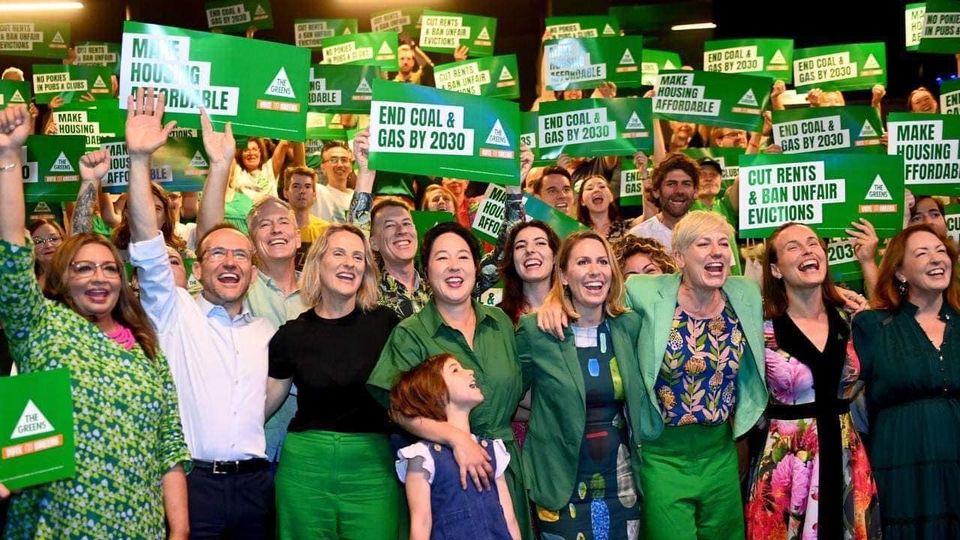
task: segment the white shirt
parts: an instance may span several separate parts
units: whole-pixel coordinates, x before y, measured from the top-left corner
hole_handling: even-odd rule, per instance
[[[668,254],[672,249],[672,237],[673,231],[662,223],[656,215],[629,230],[629,234],[644,238],[651,238],[656,240],[663,244]]]
[[[315,188],[317,197],[311,213],[322,219],[331,223],[347,223],[347,215],[353,195],[354,191],[349,189],[345,192],[323,184],[317,184]]]
[[[253,317],[246,306],[240,315],[232,319],[223,307],[211,303],[200,295],[194,300],[186,290],[175,288],[163,238],[159,233],[155,239],[130,244],[130,261],[138,269],[142,305],[158,330],[159,343],[168,361],[177,390],[184,434],[193,458],[206,461],[225,460],[240,460],[265,457],[264,413],[268,367],[268,345],[275,328],[265,319]]]

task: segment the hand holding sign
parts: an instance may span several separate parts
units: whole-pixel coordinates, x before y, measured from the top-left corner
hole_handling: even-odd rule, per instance
[[[26,107],[20,105],[7,108],[0,112],[0,155],[5,151],[14,151],[18,152],[25,142],[29,134],[31,117]]]
[[[161,93],[157,95],[151,86],[145,94],[143,88],[138,88],[136,97],[128,96],[127,104],[128,114],[125,130],[128,154],[132,159],[138,156],[143,157],[148,157],[164,144],[178,122],[172,121],[163,126],[162,121],[165,105],[165,94]]]
[[[353,141],[353,150],[358,169],[361,174],[369,171],[369,129],[364,129],[356,134]]]
[[[879,241],[873,224],[861,217],[859,220],[851,223],[851,228],[844,230],[853,241],[854,251],[856,257],[859,262],[864,263],[874,261]]]
[[[89,152],[83,155],[80,160],[80,175],[82,180],[94,182],[99,185],[101,181],[107,174],[110,168],[110,154],[108,150],[96,150],[98,151]]]
[[[232,130],[232,122],[227,122],[224,126],[224,132],[217,132],[214,128],[204,108],[200,109],[201,119],[201,127],[203,144],[208,157],[210,167],[214,167],[221,166],[226,168],[234,158],[236,150],[236,144]]]

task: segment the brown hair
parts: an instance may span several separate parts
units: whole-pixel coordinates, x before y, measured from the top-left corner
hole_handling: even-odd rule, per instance
[[[587,183],[595,178],[603,180],[607,188],[611,193],[611,201],[607,211],[608,219],[611,224],[621,220],[620,213],[616,203],[613,199],[613,192],[606,177],[596,174],[586,176],[580,184],[577,201],[577,217],[579,222],[591,228],[593,225],[589,210],[583,201],[584,193],[584,188]]]
[[[163,207],[164,219],[164,223],[159,227],[166,244],[178,250],[185,249],[187,246],[185,240],[176,235],[174,231],[174,211],[169,201],[168,194],[164,188],[153,182],[150,183],[152,195],[160,200]],[[125,205],[122,220],[119,226],[112,232],[111,239],[114,245],[119,249],[128,249],[131,239],[131,235],[129,225],[129,214],[128,209]]]
[[[573,305],[571,296],[567,287],[562,284],[560,275],[570,261],[572,250],[581,241],[591,239],[599,241],[604,247],[610,262],[612,279],[604,311],[608,316],[613,317],[619,316],[627,311],[623,303],[624,289],[624,279],[609,242],[600,234],[592,230],[583,230],[574,233],[564,239],[555,258],[553,279],[553,285],[548,295],[548,299],[559,301],[563,310],[569,318],[576,319],[580,317]]]
[[[54,228],[61,238],[61,242],[66,240],[67,236],[62,226],[57,221],[45,218],[38,218],[31,221],[31,222],[28,226],[28,230],[32,236],[40,228],[45,225],[48,225]],[[44,273],[43,265],[34,257],[34,274],[38,277]]]
[[[766,241],[762,261],[762,278],[764,318],[771,319],[781,316],[786,313],[789,303],[784,281],[773,276],[771,266],[777,264],[779,258],[775,244],[776,240],[782,232],[791,227],[796,226],[810,227],[796,222],[789,222],[778,227]],[[824,305],[829,308],[839,308],[844,306],[845,302],[836,287],[828,267],[823,282],[820,287]],[[817,235],[822,250],[827,254],[827,246],[825,241]]]
[[[623,237],[612,246],[619,265],[622,271],[628,259],[638,254],[646,255],[663,273],[675,273],[679,271],[676,262],[659,241],[651,238],[643,238],[631,234]]]
[[[68,291],[68,275],[70,264],[83,246],[94,244],[103,246],[110,250],[116,264],[123,268],[123,262],[117,249],[109,240],[93,233],[80,233],[64,241],[54,254],[46,280],[43,292],[47,298],[64,304],[79,314],[77,307]],[[118,299],[110,314],[115,321],[129,328],[147,357],[155,361],[159,353],[155,330],[139,301],[125,278],[122,275]],[[91,317],[84,317],[92,321]]]
[[[429,209],[428,208],[429,199],[434,191],[440,191],[442,195],[453,203],[451,210],[456,211],[456,198],[450,190],[439,184],[433,184],[427,186],[422,195],[420,210],[424,211]]]
[[[410,370],[402,374],[394,385],[390,392],[390,403],[388,411],[389,416],[396,422],[403,418],[424,418],[439,421],[446,421],[446,407],[449,397],[442,373],[443,368],[447,361],[455,358],[451,353],[441,353],[430,357]]]
[[[540,177],[531,184],[531,188],[534,194],[540,196],[543,186],[543,179],[549,175],[558,175],[562,176],[568,180],[568,184],[572,187],[573,181],[569,171],[563,167],[557,166],[550,166],[543,169]]]
[[[242,154],[252,140],[257,146],[260,152],[260,160],[257,165],[257,170],[263,167],[264,163],[268,161],[270,157],[267,148],[266,143],[262,138],[256,137],[249,137],[246,144],[235,153],[235,160],[240,169],[245,171]]]
[[[293,176],[296,175],[309,176],[313,182],[315,187],[319,180],[318,173],[312,168],[304,166],[295,166],[286,168],[283,175],[283,180],[282,189],[284,190],[289,189],[289,185]]]
[[[651,196],[653,197],[653,191],[659,191],[667,174],[675,170],[681,170],[690,176],[693,182],[695,191],[699,188],[699,166],[696,161],[681,153],[671,153],[665,158],[659,164],[652,172],[651,187]],[[654,197],[654,202],[659,206],[659,198]]]
[[[957,264],[958,252],[956,247],[944,237],[936,233],[933,228],[925,224],[916,224],[908,227],[891,239],[888,244],[879,268],[876,289],[873,295],[871,306],[879,310],[898,311],[906,299],[899,294],[897,280],[895,274],[902,265],[906,256],[906,243],[911,236],[919,232],[927,232],[936,236],[945,246],[951,262],[951,268],[949,285],[943,294],[945,302],[956,311],[960,311],[960,284],[957,280]]]
[[[533,220],[529,222],[521,222],[509,230],[503,249],[503,255],[498,266],[499,273],[503,280],[503,291],[502,300],[499,306],[512,320],[515,325],[527,306],[523,293],[523,280],[517,272],[514,257],[514,245],[520,232],[528,228],[533,227],[540,229],[546,234],[548,245],[555,256],[560,245],[560,239],[550,226],[540,220]],[[551,273],[551,286],[555,278],[555,273]]]
[[[309,306],[317,306],[322,302],[320,261],[329,249],[330,239],[335,233],[344,232],[353,234],[361,240],[363,246],[365,265],[361,278],[361,283],[356,295],[356,304],[364,312],[371,311],[377,307],[379,296],[379,279],[377,266],[372,254],[369,243],[361,230],[350,224],[331,224],[311,246],[305,258],[303,270],[300,277],[301,295],[305,304]]]

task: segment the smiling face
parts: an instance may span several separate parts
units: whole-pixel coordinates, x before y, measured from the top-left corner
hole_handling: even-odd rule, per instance
[[[428,278],[438,304],[444,304],[455,306],[470,302],[471,296],[476,280],[476,268],[472,253],[466,241],[458,235],[453,233],[445,233],[437,237],[431,247],[427,262]]]
[[[47,224],[43,224],[36,229],[31,235],[34,245],[34,252],[36,260],[42,264],[49,264],[58,247],[62,244],[63,239],[59,232],[54,226]]]
[[[712,166],[707,165],[700,168],[699,181],[699,189],[698,196],[704,196],[715,197],[720,193],[722,177],[720,173]]]
[[[775,278],[782,279],[786,288],[799,289],[809,289],[821,286],[826,278],[828,268],[826,254],[820,241],[815,232],[807,226],[801,225],[793,225],[782,230],[776,237],[773,243],[777,258],[777,263],[771,265],[771,273]]]
[[[560,174],[548,174],[543,177],[541,183],[540,192],[537,196],[554,208],[561,212],[569,215],[572,211],[573,207],[574,197],[570,179]]]
[[[709,232],[698,237],[692,244],[679,254],[678,261],[683,277],[683,281],[693,288],[698,289],[718,289],[723,286],[729,274],[732,255],[728,236],[722,232]]]
[[[425,209],[429,211],[439,211],[453,213],[456,207],[456,203],[449,193],[441,189],[435,189],[426,194]]]
[[[569,257],[560,274],[561,283],[569,288],[571,299],[575,310],[581,313],[603,307],[609,295],[613,275],[611,258],[603,244],[594,238],[586,238],[581,240],[571,249]]]
[[[76,307],[77,312],[84,316],[91,317],[98,321],[110,320],[112,312],[118,300],[122,285],[122,265],[106,246],[91,243],[80,247],[66,271],[67,292]]]
[[[320,282],[321,298],[327,300],[333,300],[338,303],[347,302],[356,298],[366,266],[364,241],[351,231],[339,231],[332,234],[329,239],[326,251],[319,260],[320,270]]]
[[[248,173],[258,169],[260,165],[262,157],[260,146],[258,144],[255,140],[248,140],[246,148],[242,150],[241,157],[243,167]]]
[[[675,169],[668,172],[664,177],[659,189],[653,189],[654,196],[659,199],[662,211],[674,218],[678,219],[684,216],[693,204],[696,190],[694,180],[688,173],[681,169]]]
[[[917,231],[908,238],[905,244],[905,253],[903,262],[896,273],[897,279],[904,280],[909,284],[909,295],[936,293],[941,293],[946,290],[950,283],[952,268],[952,263],[945,245],[937,236],[926,231]]]
[[[371,226],[371,248],[380,254],[386,266],[404,265],[413,262],[418,248],[416,229],[409,211],[405,208],[394,206],[389,206],[378,211]]]
[[[353,160],[351,152],[345,148],[338,146],[332,146],[322,153],[322,169],[329,185],[336,186],[346,186],[348,178],[352,170],[352,166]]]
[[[292,259],[301,244],[300,236],[296,225],[296,221],[290,210],[278,204],[272,203],[266,203],[256,210],[257,214],[251,230],[257,255],[261,262],[270,261],[283,261]]]
[[[605,179],[601,177],[591,177],[586,180],[581,187],[580,198],[580,204],[586,207],[591,214],[601,214],[607,212],[613,200],[613,195]]]
[[[167,246],[167,252],[170,265],[174,278],[175,284],[177,287],[186,289],[188,285],[188,281],[185,264],[181,255],[176,249],[170,246]]]
[[[447,390],[449,403],[465,409],[471,409],[483,401],[484,397],[476,382],[473,370],[463,368],[457,360],[450,358],[444,363],[441,373]]]
[[[938,112],[938,104],[936,100],[930,92],[924,89],[913,90],[910,96],[909,104],[910,106],[910,112],[917,113],[929,113],[934,114]]]
[[[225,228],[209,233],[200,247],[198,264],[194,264],[194,269],[200,273],[199,278],[203,286],[203,296],[214,305],[228,306],[241,302],[249,286],[253,274],[252,255],[253,246],[248,238],[235,229]]]
[[[513,257],[515,270],[521,279],[527,283],[536,283],[550,279],[555,255],[550,247],[547,233],[535,226],[527,226],[516,235],[513,246]]]

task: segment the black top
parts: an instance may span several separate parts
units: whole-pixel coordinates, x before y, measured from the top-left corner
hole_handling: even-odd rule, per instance
[[[357,308],[350,314],[340,319],[322,319],[311,309],[283,325],[271,340],[269,348],[269,376],[276,379],[292,379],[298,390],[296,415],[289,425],[289,431],[296,432],[316,430],[350,433],[388,433],[386,411],[366,389],[366,383],[392,330],[400,321],[391,309],[378,307],[367,313]]]

